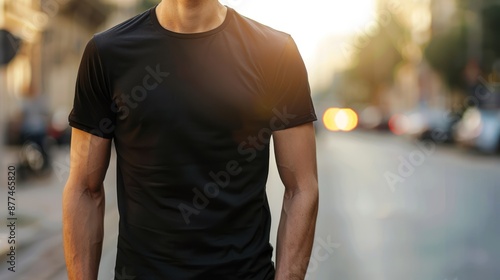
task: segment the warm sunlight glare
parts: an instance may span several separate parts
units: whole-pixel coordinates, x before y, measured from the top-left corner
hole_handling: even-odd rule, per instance
[[[356,113],[351,109],[349,108],[345,108],[347,109],[340,109],[335,118],[335,120],[339,129],[343,131],[351,131],[357,127],[358,121],[358,117]]]
[[[351,131],[357,127],[358,123],[358,117],[356,113],[352,109],[348,108],[330,108],[325,111],[323,117],[323,121],[325,128],[331,131],[347,131],[345,132]]]
[[[339,129],[336,124],[336,116],[339,110],[338,108],[330,108],[326,110],[323,116],[323,122],[325,126],[325,128],[331,131],[338,131]]]
[[[364,26],[370,19],[374,17],[375,0],[367,0],[332,1],[320,0],[255,0],[251,1],[245,0],[221,0],[222,3],[232,7],[242,14],[274,28],[291,34],[298,46],[306,63],[311,62],[314,56],[320,42],[326,38],[333,36],[343,36],[362,32]]]

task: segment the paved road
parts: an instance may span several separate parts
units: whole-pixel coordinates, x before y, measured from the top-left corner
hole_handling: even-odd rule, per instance
[[[448,147],[434,147],[431,142],[420,146],[411,141],[382,134],[356,132],[347,134],[321,134],[318,139],[318,155],[321,197],[316,239],[308,279],[370,280],[466,280],[500,279],[500,243],[496,239],[500,234],[500,222],[496,217],[500,195],[500,158],[480,156]],[[58,151],[54,174],[50,177],[20,184],[17,195],[19,224],[17,235],[19,245],[16,274],[7,271],[4,254],[0,258],[0,279],[42,279],[59,280],[66,279],[61,241],[60,208],[62,191],[67,172],[67,151]],[[112,280],[116,241],[116,225],[118,221],[114,188],[115,165],[111,164],[105,184],[107,193],[105,240],[99,280]],[[270,171],[268,190],[273,216],[272,234],[275,236],[283,190],[273,166]],[[0,252],[5,246],[5,229],[0,231]],[[0,219],[5,220],[4,202],[0,201]]]
[[[413,280],[489,280],[500,279],[500,241],[500,221],[497,217],[500,207],[500,158],[479,156],[472,153],[444,147],[434,149],[433,142],[422,146],[404,139],[388,137],[384,135],[360,133],[347,134],[329,134],[319,139],[320,151],[319,155],[321,199],[317,238],[329,239],[340,246],[328,255],[328,259],[322,261],[323,255],[316,258],[319,265],[309,279],[378,280],[394,280],[398,279]]]

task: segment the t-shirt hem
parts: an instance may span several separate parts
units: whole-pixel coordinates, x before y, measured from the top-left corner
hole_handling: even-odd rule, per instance
[[[84,131],[98,137],[108,139],[112,139],[114,136],[114,134],[104,133],[97,128],[89,126],[73,120],[69,120],[69,125],[74,128]]]
[[[301,125],[307,123],[312,122],[317,120],[317,117],[314,112],[313,114],[312,112],[308,114],[294,119],[294,120],[290,122],[286,125],[282,127],[280,127],[274,130],[275,131],[283,130]]]

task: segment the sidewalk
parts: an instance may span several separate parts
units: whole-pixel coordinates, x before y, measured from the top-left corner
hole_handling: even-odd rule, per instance
[[[25,181],[17,182],[15,198],[16,202],[16,266],[18,270],[14,273],[7,270],[6,255],[10,246],[7,242],[8,232],[7,226],[0,227],[0,279],[38,279],[63,280],[67,278],[65,268],[62,241],[62,194],[69,172],[69,147],[54,149],[52,171],[49,175],[38,178],[30,178]],[[105,182],[106,196],[105,241],[104,248],[111,248],[116,246],[116,233],[118,221],[118,214],[116,209],[115,176],[116,172],[114,151],[113,153]],[[1,161],[6,171],[7,166],[16,162],[17,149],[13,148],[7,148]],[[114,253],[112,256],[104,251],[103,256],[102,270],[109,270],[104,279],[109,279],[112,274],[111,267],[114,267]],[[0,217],[3,221],[7,221],[7,209],[6,200],[0,202]],[[6,194],[8,189],[3,188],[2,192]]]
[[[44,240],[61,232],[61,220],[62,216],[61,209],[62,192],[64,184],[62,180],[58,179],[55,173],[52,172],[46,176],[38,178],[33,177],[23,181],[16,180],[15,205],[16,229],[15,227],[16,268],[20,271],[28,268],[32,262],[36,261],[36,255],[31,248],[29,254],[19,255],[30,248],[50,245],[44,241],[41,245],[39,240]],[[4,277],[12,277],[12,273],[4,274],[7,270],[5,261],[6,253],[10,251],[10,246],[15,244],[10,244],[6,241],[9,236],[8,227],[2,226],[0,232],[0,260],[2,260],[0,274],[0,279],[8,279]],[[8,166],[17,164],[17,154],[20,148],[14,147],[4,147],[4,155],[2,158],[2,166],[6,171]],[[0,217],[3,223],[7,223],[7,218],[8,212],[6,199],[2,199],[0,206]],[[56,150],[54,154],[54,161],[62,161],[69,154],[64,150]],[[7,196],[7,191],[6,184],[1,184],[5,186],[2,190],[2,197]],[[16,272],[16,279],[20,274]],[[39,247],[36,251],[44,249]]]

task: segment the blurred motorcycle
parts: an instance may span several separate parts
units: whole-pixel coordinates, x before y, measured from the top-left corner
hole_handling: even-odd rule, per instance
[[[44,175],[50,172],[50,160],[49,155],[46,151],[46,147],[43,147],[34,141],[28,140],[23,145],[19,153],[19,166],[18,170],[22,179],[25,179],[32,175],[39,176]]]

